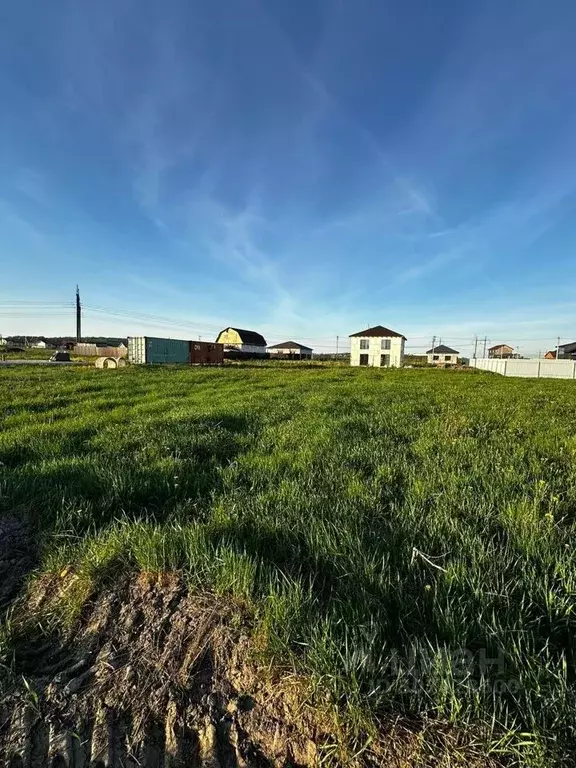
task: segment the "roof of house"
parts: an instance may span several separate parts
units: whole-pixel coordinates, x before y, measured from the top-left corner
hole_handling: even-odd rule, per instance
[[[236,332],[240,337],[241,341],[245,344],[249,344],[257,346],[266,346],[266,341],[262,335],[254,331],[236,328],[234,327],[229,327],[220,332],[223,333],[228,330],[232,330]]]
[[[432,349],[428,350],[426,354],[432,354],[436,353],[447,354],[454,354],[458,355],[459,352],[445,345],[438,345]]]
[[[311,351],[313,349],[302,344],[292,341],[285,342],[274,345],[267,347],[270,349],[297,349]]]
[[[490,347],[489,350],[490,351],[502,348],[507,348],[511,350],[514,348],[506,344],[497,344],[497,345]]]
[[[571,342],[573,343],[564,344],[560,345],[560,348],[564,354],[576,352],[576,342]]]
[[[545,353],[545,357],[551,357],[556,358],[556,350],[549,350]]]
[[[407,338],[401,334],[380,325],[378,325],[371,328],[369,328],[363,331],[352,334],[350,334],[349,338],[356,337],[397,337],[405,339]]]

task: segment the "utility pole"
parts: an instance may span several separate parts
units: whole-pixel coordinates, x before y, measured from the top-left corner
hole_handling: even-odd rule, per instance
[[[336,339],[336,355],[340,354],[339,353],[339,337],[337,334]]]
[[[487,338],[485,335],[483,343],[483,357],[485,360],[486,356],[486,350],[487,342]]]
[[[434,335],[432,339],[432,349],[431,347],[432,353],[432,365],[434,362],[434,352],[436,344],[436,336]]]
[[[80,343],[82,334],[81,331],[81,307],[80,294],[78,284],[76,287],[76,339],[77,343]]]
[[[477,357],[477,351],[478,339],[477,334],[474,339],[474,354],[473,356],[475,360]]]
[[[560,337],[557,337],[556,354],[556,358],[558,361],[559,357],[560,339]]]

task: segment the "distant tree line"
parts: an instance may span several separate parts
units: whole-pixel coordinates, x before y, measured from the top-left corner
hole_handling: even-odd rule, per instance
[[[76,344],[76,338],[72,336],[62,337],[51,337],[31,335],[16,335],[3,337],[8,344],[23,346],[32,342],[43,341],[50,347],[59,347],[68,344]],[[83,343],[93,343],[104,346],[117,346],[121,343],[127,344],[127,338],[115,337],[82,337]]]

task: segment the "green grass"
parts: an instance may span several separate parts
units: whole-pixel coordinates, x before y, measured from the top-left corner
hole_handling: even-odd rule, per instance
[[[31,348],[27,348],[22,351],[17,351],[0,346],[0,360],[26,359],[33,360],[49,360],[54,353],[56,350],[48,348],[44,349]]]
[[[346,718],[362,722],[401,715],[414,724],[435,721],[484,730],[487,751],[534,766],[571,765],[576,759],[575,615],[576,447],[574,382],[509,379],[475,373],[428,370],[385,371],[281,364],[217,369],[0,370],[0,514],[25,515],[42,535],[42,569],[53,570],[72,563],[90,587],[118,569],[181,570],[194,586],[236,596],[253,606],[269,653],[277,663],[293,665],[319,683]],[[77,590],[78,605],[63,607],[61,621],[72,621],[86,592]]]

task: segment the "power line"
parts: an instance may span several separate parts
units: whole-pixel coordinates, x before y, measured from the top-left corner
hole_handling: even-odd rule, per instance
[[[169,317],[152,313],[139,312],[128,309],[118,309],[88,304],[81,307],[84,314],[109,322],[114,318],[133,321],[133,325],[171,329],[187,329],[188,333],[216,335],[222,330],[222,326],[193,320]],[[74,310],[74,301],[63,302],[6,300],[0,302],[0,317],[37,319],[70,316],[66,309]],[[326,336],[307,336],[292,332],[284,332],[272,329],[265,333],[270,340],[277,341],[292,338],[314,342],[314,347],[334,349],[334,335]],[[517,339],[511,334],[501,334],[512,340],[515,345],[546,343],[552,348],[560,343],[561,339],[558,340],[551,335]],[[444,339],[445,343],[477,348],[478,336],[472,341],[467,337],[450,336]],[[429,336],[410,336],[406,349],[416,349],[429,343]],[[336,350],[340,348],[344,340],[347,344],[348,334],[337,334]],[[485,356],[488,339],[486,335],[483,340]]]
[[[170,318],[164,316],[135,312],[128,310],[116,310],[108,308],[85,304],[84,308],[100,313],[125,318],[149,320],[166,324],[174,325],[178,327],[187,327],[204,328],[209,330],[213,330],[218,332],[222,330],[222,326],[213,325],[189,320]]]
[[[8,302],[4,302],[0,301],[0,307],[3,307],[7,309],[21,310],[32,309],[58,309],[69,308],[74,306],[73,302],[65,303],[54,303],[48,302],[44,303],[24,304],[12,304]]]
[[[56,311],[50,312],[44,312],[41,314],[35,314],[28,312],[5,312],[0,310],[0,316],[3,316],[11,318],[21,318],[42,319],[47,317],[64,316],[69,317],[71,313],[67,312]]]
[[[99,305],[83,304],[83,307],[103,314],[134,319],[143,319],[177,326],[182,328],[187,327],[202,328],[219,332],[226,326],[205,323],[193,320],[173,318],[149,313],[145,313],[123,309],[115,309]],[[280,338],[295,336],[304,340],[333,340],[335,335],[325,336],[306,336],[293,331],[286,332],[272,331],[271,335],[277,336]],[[416,341],[420,340],[427,341],[430,336],[423,336],[419,337],[411,336],[410,339]],[[467,341],[469,337],[450,337],[452,341]],[[347,338],[349,334],[339,334],[339,338]]]

